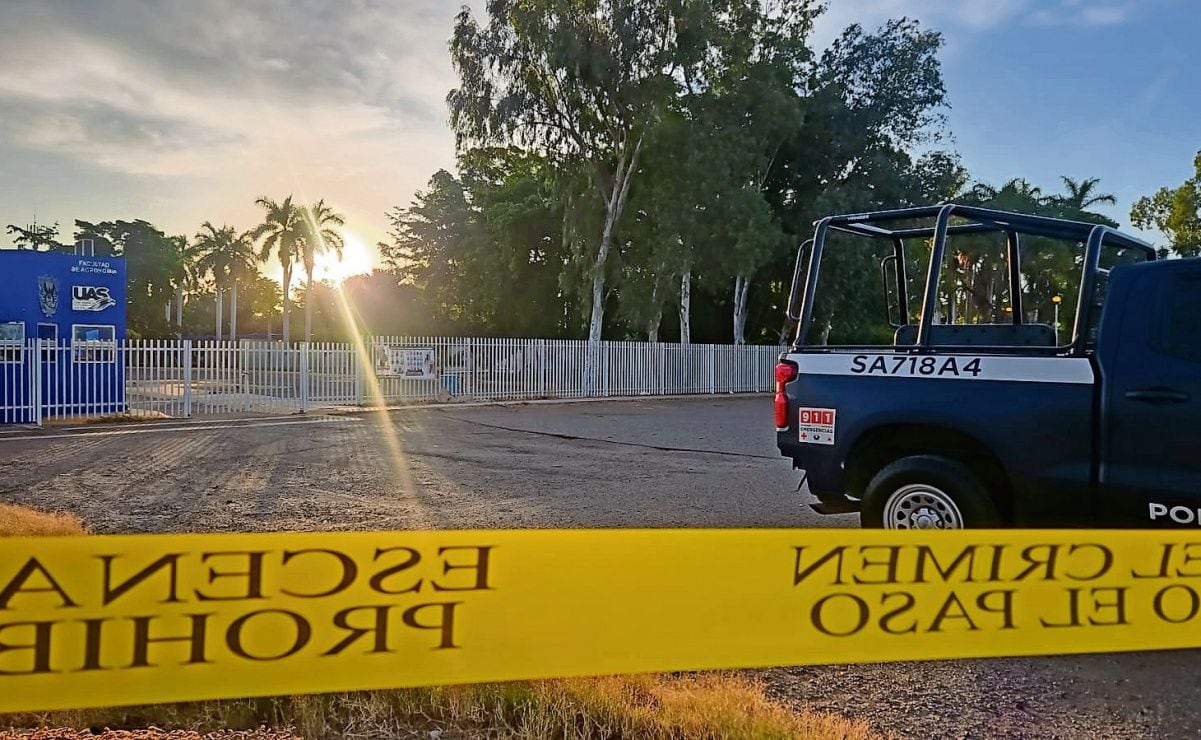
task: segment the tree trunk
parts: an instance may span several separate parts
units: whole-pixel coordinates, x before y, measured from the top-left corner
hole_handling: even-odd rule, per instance
[[[795,338],[796,332],[796,328],[791,320],[785,319],[778,332],[778,344],[781,346],[788,346]]]
[[[647,331],[648,343],[659,343],[659,333],[662,316],[662,305],[657,305],[654,310],[651,317],[648,322]]]
[[[749,278],[738,275],[735,282],[733,308],[733,340],[735,345],[745,345],[745,331],[748,308]]]
[[[680,343],[684,345],[689,345],[691,341],[690,328],[690,307],[691,285],[691,270],[686,270],[681,277],[679,308],[679,323]]]
[[[312,318],[313,290],[313,271],[311,267],[306,267],[305,317],[305,342],[311,342],[312,338]]]
[[[289,345],[290,335],[290,312],[291,304],[289,292],[291,273],[291,269],[285,268],[283,276],[283,304],[282,327],[282,338],[285,346]]]
[[[233,342],[237,340],[237,282],[235,278],[231,286],[231,301],[230,324],[230,338]]]
[[[599,351],[603,328],[605,287],[605,270],[612,243],[614,228],[623,211],[642,143],[641,135],[628,159],[622,152],[613,180],[611,192],[606,193],[602,187],[601,194],[605,204],[605,219],[593,267],[592,284],[592,300],[585,374],[586,386],[591,393],[597,386]]]
[[[820,333],[817,344],[821,346],[825,346],[828,344],[829,336],[832,330],[832,317],[831,319],[827,319]]]
[[[183,305],[184,296],[182,283],[177,286],[175,292],[175,322],[178,329],[182,329]]]
[[[659,298],[660,288],[660,273],[656,274],[652,290],[652,298],[651,296],[652,310],[651,315],[648,320],[646,329],[648,342],[656,344],[659,340],[659,332],[662,316],[662,304]]]
[[[603,327],[605,268],[612,243],[614,229],[623,211],[642,143],[641,135],[628,159],[623,152],[613,179],[611,193],[601,192],[606,208],[605,219],[594,265],[592,285],[592,306],[589,330],[589,343],[600,342]]]
[[[611,246],[613,221],[613,210],[611,207],[606,215],[605,224],[593,269],[591,299],[592,301],[588,340],[591,345],[600,341],[602,337],[604,310],[605,267]]]
[[[216,322],[216,340],[220,341],[222,337],[223,309],[223,294],[219,286],[216,289],[215,316]]]

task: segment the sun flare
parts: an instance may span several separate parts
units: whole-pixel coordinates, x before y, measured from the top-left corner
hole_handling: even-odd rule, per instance
[[[348,229],[342,229],[344,243],[341,259],[331,251],[318,255],[315,260],[314,277],[318,280],[340,283],[352,276],[371,272],[374,264],[373,250],[357,235]]]

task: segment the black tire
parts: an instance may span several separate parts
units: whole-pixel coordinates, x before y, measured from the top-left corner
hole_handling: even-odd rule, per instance
[[[864,528],[884,528],[886,508],[895,524],[889,528],[905,529],[920,528],[985,528],[999,526],[1001,521],[996,504],[986,487],[968,467],[950,458],[932,455],[920,455],[898,459],[887,465],[874,476],[866,487],[862,501],[861,524]],[[951,526],[957,520],[960,526]]]

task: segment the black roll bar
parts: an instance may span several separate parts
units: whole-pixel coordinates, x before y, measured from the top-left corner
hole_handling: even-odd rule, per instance
[[[812,248],[815,240],[811,238],[803,242],[798,249],[794,272],[793,280],[790,292],[788,305],[786,311],[786,317],[791,321],[796,322],[800,320],[799,305],[803,296],[798,294],[798,290],[801,286],[800,281],[805,250],[807,247]]]
[[[900,308],[900,321],[902,325],[907,324],[909,320],[908,316],[909,310],[907,280],[907,270],[905,258],[904,240],[900,237],[893,240],[897,267],[896,272],[898,287],[898,301]]]
[[[1006,234],[1007,257],[1009,270],[1010,304],[1012,315],[1012,324],[1017,325],[1024,323],[1022,301],[1021,278],[1021,254],[1020,239],[1017,231],[1009,230]]]
[[[1087,238],[1075,319],[1070,353],[1076,357],[1084,354],[1088,328],[1096,282],[1096,275],[1099,265],[1101,249],[1104,238],[1112,229],[1103,225],[1097,225],[1092,229]]]
[[[932,326],[934,313],[937,307],[937,292],[940,280],[950,218],[957,206],[949,204],[940,208],[936,218],[926,286],[919,323],[916,345],[922,352],[930,347],[930,327]]]
[[[1021,235],[1040,236],[1069,241],[1087,241],[1072,343],[1066,346],[1077,356],[1085,351],[1102,245],[1138,250],[1150,262],[1158,257],[1152,245],[1107,226],[956,204],[943,204],[827,217],[816,222],[813,239],[805,241],[799,248],[786,316],[797,323],[795,344],[800,347],[806,339],[814,313],[814,302],[822,257],[830,229],[872,238],[888,238],[893,241],[901,319],[906,324],[909,320],[904,239],[933,237],[929,268],[924,292],[916,342],[911,348],[920,352],[929,351],[939,283],[948,235],[1004,231],[1006,239],[1012,320],[1014,324],[1024,323],[1021,289]],[[932,217],[936,220],[932,227],[885,228],[880,224]],[[803,290],[800,283],[805,247],[811,247]],[[950,224],[952,217],[968,222]]]
[[[798,322],[798,330],[797,343],[800,344],[805,338],[812,319],[813,305],[816,289],[821,256],[826,241],[830,220],[830,216],[819,221],[816,227],[809,259],[809,268],[806,277],[805,287]]]

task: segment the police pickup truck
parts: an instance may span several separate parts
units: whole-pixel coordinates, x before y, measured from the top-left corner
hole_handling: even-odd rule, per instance
[[[823,218],[798,255],[788,315],[797,325],[796,341],[776,365],[775,418],[779,451],[802,470],[821,513],[860,512],[863,526],[903,529],[1005,526],[1198,526],[1201,521],[1201,259],[1158,260],[1150,245],[1106,226],[952,204]],[[884,311],[882,341],[863,343],[864,329],[847,344],[836,344],[840,300],[873,303]],[[847,242],[868,243],[874,251],[857,261],[834,254]],[[855,290],[877,264],[885,289]],[[829,277],[835,282],[824,294],[820,286]]]

